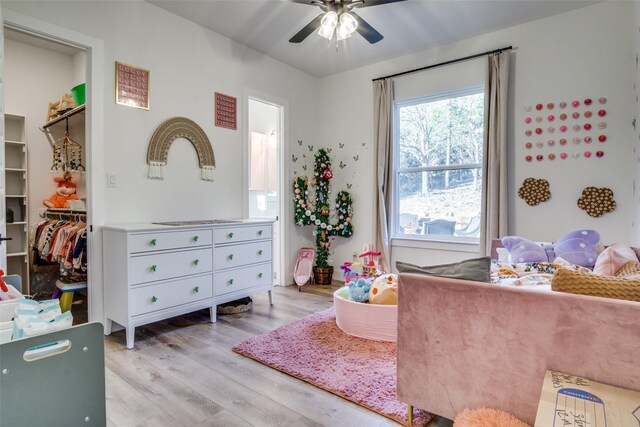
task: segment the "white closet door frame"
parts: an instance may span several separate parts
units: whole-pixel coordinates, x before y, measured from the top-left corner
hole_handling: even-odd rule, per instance
[[[103,287],[102,244],[101,228],[104,224],[104,189],[107,183],[100,178],[105,176],[104,157],[104,65],[104,41],[34,18],[5,9],[1,11],[4,27],[11,28],[29,34],[86,50],[87,60],[86,81],[87,85],[86,116],[86,152],[88,168],[87,177],[87,211],[90,230],[87,241],[89,256],[88,283],[88,315],[89,321],[98,321],[105,324]],[[4,110],[4,96],[1,97],[2,113]],[[5,209],[0,214],[4,225]],[[2,32],[2,43],[5,36]]]
[[[3,71],[4,57],[4,26],[0,27],[0,141],[2,141],[2,149],[0,149],[0,236],[6,236],[6,202],[5,198],[6,194],[5,177],[5,149],[4,151],[5,128],[4,113],[5,115],[4,102],[4,75]],[[0,267],[6,274],[7,270],[7,256],[6,243],[0,241]],[[2,20],[2,11],[0,7],[0,20]]]

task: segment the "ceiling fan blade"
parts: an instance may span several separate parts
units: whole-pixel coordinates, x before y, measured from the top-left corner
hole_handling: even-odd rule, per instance
[[[354,6],[356,8],[360,8],[374,6],[383,5],[389,3],[393,3],[397,2],[406,1],[407,0],[355,0],[350,3],[355,3]]]
[[[319,28],[324,13],[319,15],[310,22],[289,40],[290,43],[299,43],[301,42],[317,29]]]
[[[310,5],[316,5],[319,3],[323,3],[322,1],[318,0],[285,0],[285,1],[294,3]]]
[[[353,11],[349,13],[351,13],[358,22],[358,26],[356,31],[364,37],[369,43],[374,44],[382,40],[384,37],[368,23]]]

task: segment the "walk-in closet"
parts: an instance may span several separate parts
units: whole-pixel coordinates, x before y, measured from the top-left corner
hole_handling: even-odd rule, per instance
[[[86,56],[83,50],[4,27],[4,156],[5,220],[0,222],[3,237],[11,239],[3,242],[1,251],[6,257],[6,264],[2,267],[7,275],[20,276],[22,293],[39,300],[59,297],[63,310],[71,309],[75,324],[87,322],[87,307],[88,267],[91,257],[87,249],[86,179],[89,166],[86,161],[85,130],[85,107]]]

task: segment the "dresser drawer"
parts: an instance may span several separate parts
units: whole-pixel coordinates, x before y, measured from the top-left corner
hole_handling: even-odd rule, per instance
[[[149,282],[163,280],[200,273],[212,272],[212,248],[198,249],[136,256],[131,257],[129,266],[130,276],[130,282],[132,285]]]
[[[212,276],[209,275],[200,276],[145,286],[136,287],[130,291],[130,314],[134,316],[164,309],[213,297]]]
[[[260,285],[268,285],[272,283],[272,265],[270,262],[253,266],[220,272],[214,273],[214,294],[216,297]]]
[[[245,244],[224,246],[215,248],[214,257],[214,265],[216,270],[238,267],[250,264],[270,261],[272,258],[272,241],[268,241]]]
[[[139,234],[132,234],[129,238],[129,252],[133,253],[175,249],[204,246],[212,245],[213,237],[212,229],[198,229],[197,230],[175,231],[161,231]]]
[[[256,225],[258,226],[236,227],[215,228],[214,233],[214,240],[215,244],[220,244],[254,240],[271,239],[272,237],[271,225]]]

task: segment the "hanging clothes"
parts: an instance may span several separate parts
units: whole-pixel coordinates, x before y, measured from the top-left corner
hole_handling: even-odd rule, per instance
[[[75,283],[87,280],[87,244],[86,223],[79,221],[52,219],[42,221],[36,227],[32,243],[34,254],[34,265],[39,259],[42,265],[55,263],[60,265],[60,280],[64,283]]]

